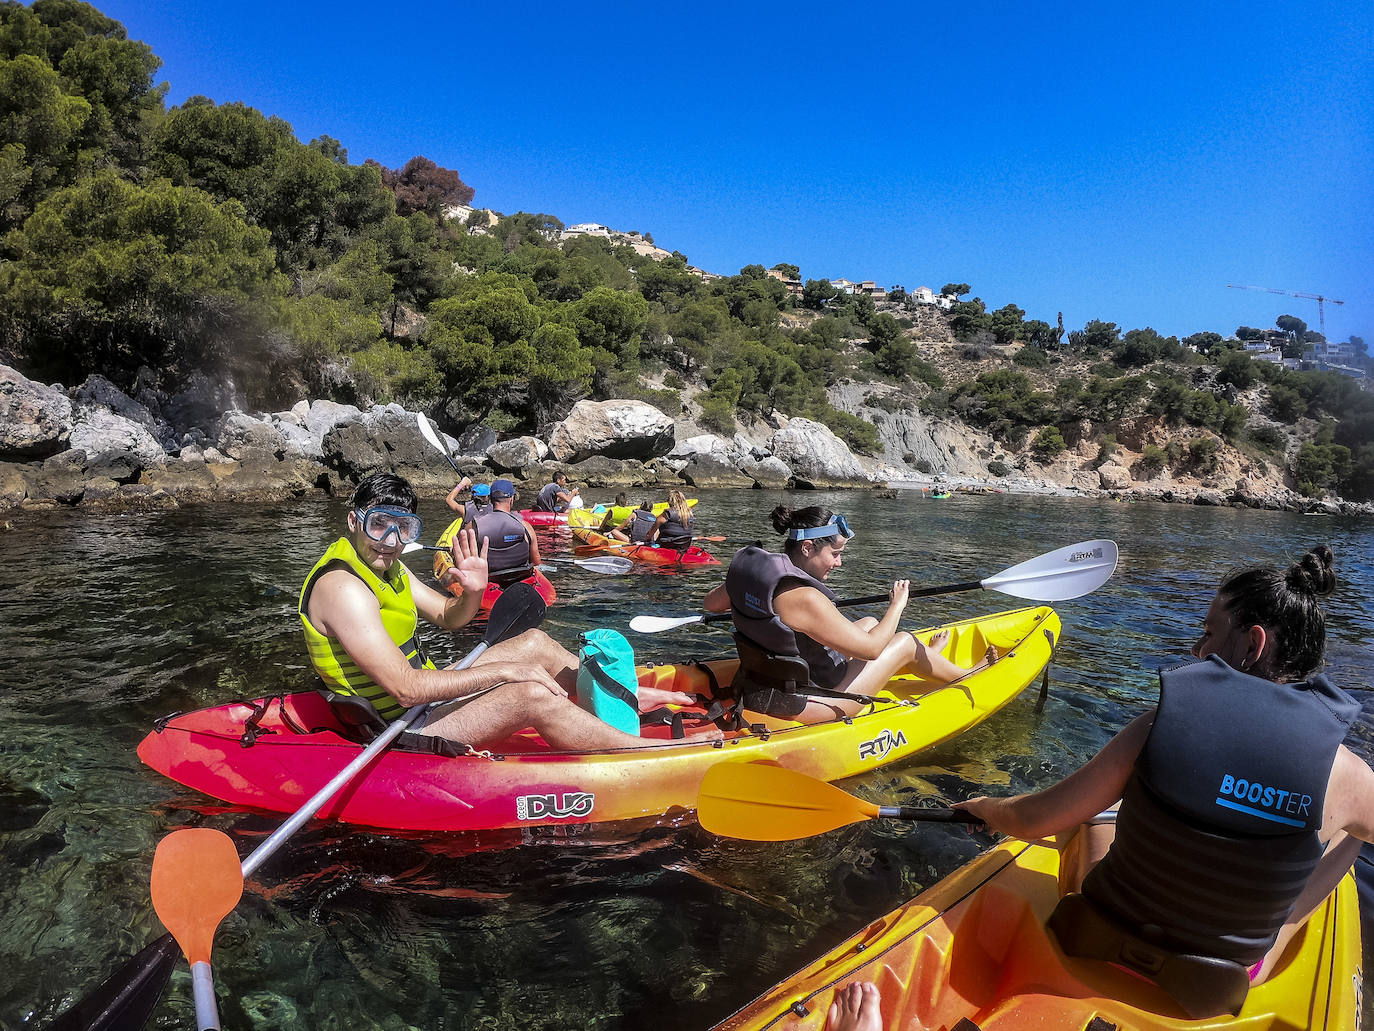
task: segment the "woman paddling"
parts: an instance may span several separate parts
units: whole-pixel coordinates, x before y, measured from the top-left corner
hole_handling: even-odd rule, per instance
[[[1341,743],[1360,710],[1359,703],[1316,672],[1322,662],[1326,632],[1319,602],[1335,585],[1331,550],[1321,545],[1284,571],[1264,565],[1227,576],[1210,605],[1192,653],[1199,661],[1161,672],[1161,703],[1126,726],[1093,759],[1066,779],[1040,792],[1007,798],[976,798],[959,804],[998,831],[1028,840],[1067,831],[1121,799],[1115,826],[1096,826],[1087,859],[1100,859],[1083,880],[1082,891],[1095,908],[1163,948],[1243,963],[1253,983],[1268,976],[1295,931],[1347,872],[1363,841],[1374,841],[1374,770]]]
[[[851,622],[836,608],[834,592],[823,582],[842,564],[843,553],[853,534],[845,517],[817,505],[796,511],[780,505],[772,513],[773,526],[787,538],[781,555],[753,544],[735,553],[724,583],[708,593],[703,604],[708,612],[732,612],[741,667],[733,686],[748,709],[811,724],[861,712],[864,702],[805,694],[808,688],[871,697],[901,671],[915,672],[935,686],[947,684],[971,672],[946,659],[940,650],[948,639],[948,631],[936,635],[927,647],[909,633],[899,632],[898,623],[908,602],[909,580],[898,580],[892,585],[889,608],[880,621],[868,616]],[[996,653],[989,649],[988,661],[995,661]]]
[[[673,548],[682,553],[691,548],[694,517],[685,495],[679,490],[671,490],[668,495],[668,507],[656,517],[655,521],[647,536],[647,542],[660,547]]]

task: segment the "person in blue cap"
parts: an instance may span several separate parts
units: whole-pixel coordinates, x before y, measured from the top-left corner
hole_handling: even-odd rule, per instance
[[[485,549],[491,581],[504,586],[529,576],[533,569],[542,563],[538,542],[532,527],[512,511],[516,487],[508,478],[494,480],[489,489],[491,505],[476,516],[470,523],[465,519],[464,525],[475,528],[478,546]]]
[[[851,622],[835,605],[835,594],[824,581],[841,565],[847,542],[855,536],[845,516],[817,505],[795,511],[780,505],[772,513],[773,527],[787,538],[781,555],[752,544],[734,554],[724,583],[707,594],[703,603],[708,612],[731,612],[741,664],[731,688],[747,709],[806,723],[822,722],[862,712],[861,696],[874,695],[899,671],[917,672],[933,687],[949,683],[971,672],[941,654],[949,631],[934,636],[928,646],[898,626],[909,599],[909,580],[894,581],[888,609],[880,621],[869,616]],[[990,647],[985,662],[996,661],[996,653]]]

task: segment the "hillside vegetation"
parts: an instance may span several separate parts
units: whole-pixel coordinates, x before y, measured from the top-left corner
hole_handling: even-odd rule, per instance
[[[1010,304],[991,312],[975,297],[944,313],[900,297],[879,303],[811,279],[797,298],[759,264],[707,282],[677,253],[661,259],[594,234],[564,237],[562,221],[546,213],[445,215],[475,196],[458,174],[418,155],[398,170],[351,162],[341,142],[324,136],[302,144],[287,123],[243,105],[196,97],[168,110],[154,51],[90,5],[69,0],[37,0],[0,6],[0,357],[35,377],[72,383],[97,372],[126,387],[139,377],[169,388],[199,370],[229,380],[246,406],[283,407],[305,396],[355,402],[395,400],[433,412],[453,432],[478,421],[502,431],[531,431],[564,414],[578,398],[641,398],[681,417],[686,391],[695,423],[722,431],[775,412],[821,420],[858,452],[873,453],[880,441],[871,421],[832,406],[827,390],[848,380],[889,385],[873,403],[959,419],[1013,449],[1047,461],[1087,430],[1107,456],[1115,444],[1104,425],[1143,413],[1196,435],[1144,457],[1163,466],[1205,468],[1221,440],[1284,467],[1303,493],[1374,497],[1374,398],[1334,372],[1293,372],[1249,359],[1235,341],[1207,332],[1181,340],[1096,320],[1067,335]],[[1278,322],[1299,354],[1314,334],[1287,315]]]

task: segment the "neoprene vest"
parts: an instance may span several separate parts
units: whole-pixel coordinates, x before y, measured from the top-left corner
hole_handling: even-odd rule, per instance
[[[630,538],[632,543],[646,543],[648,534],[657,520],[657,516],[651,512],[647,512],[638,508],[634,513],[634,521],[631,525],[629,531]]]
[[[383,580],[363,562],[347,537],[341,537],[324,554],[311,570],[303,585],[298,605],[308,654],[313,666],[328,688],[343,694],[361,696],[369,701],[385,721],[395,719],[406,710],[394,698],[360,669],[337,639],[321,634],[308,619],[308,603],[310,594],[319,577],[329,569],[345,568],[361,579],[378,599],[381,621],[388,635],[414,668],[435,669],[434,665],[425,655],[417,634],[418,616],[406,567],[397,559],[387,580]]]
[[[465,505],[463,511],[463,517],[464,525],[471,526],[475,525],[477,517],[487,512],[492,511],[492,507],[489,503],[484,505],[474,500],[469,500]]]
[[[679,551],[686,551],[692,544],[692,517],[688,515],[688,521],[685,525],[676,519],[670,510],[665,511],[665,523],[660,527],[657,539],[658,546],[674,548]]]
[[[480,514],[475,521],[475,525],[479,549],[484,539],[489,541],[487,556],[489,579],[495,579],[497,574],[530,567],[530,548],[526,530],[526,523],[518,515],[492,508]]]
[[[535,511],[556,512],[566,510],[566,504],[561,505],[557,500],[557,494],[564,490],[555,481],[543,487],[540,491],[533,507]]]
[[[725,587],[731,603],[731,615],[737,632],[764,651],[774,655],[800,657],[808,664],[812,684],[827,689],[836,687],[844,677],[848,661],[842,654],[787,626],[776,613],[774,606],[775,593],[784,581],[792,580],[814,588],[833,601],[836,596],[826,584],[801,570],[784,554],[770,552],[757,545],[750,545],[737,552],[732,560],[725,579]]]
[[[1235,671],[1214,655],[1161,674],[1161,698],[1150,735],[1135,765],[1117,817],[1115,841],[1107,855],[1085,878],[1083,893],[1154,943],[1166,948],[1253,964],[1269,950],[1323,851],[1318,835],[1323,821],[1325,791],[1337,750],[1361,705],[1322,676],[1297,684],[1279,684]]]

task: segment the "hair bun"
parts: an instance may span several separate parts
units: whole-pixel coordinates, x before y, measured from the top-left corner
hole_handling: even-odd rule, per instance
[[[1311,549],[1297,562],[1290,566],[1287,572],[1286,581],[1289,588],[1297,592],[1317,597],[1329,595],[1335,588],[1337,581],[1333,568],[1333,553],[1327,545],[1321,545]]]
[[[792,510],[787,506],[783,505],[777,505],[771,514],[771,522],[776,532],[781,533],[786,533],[790,528],[793,514]]]

